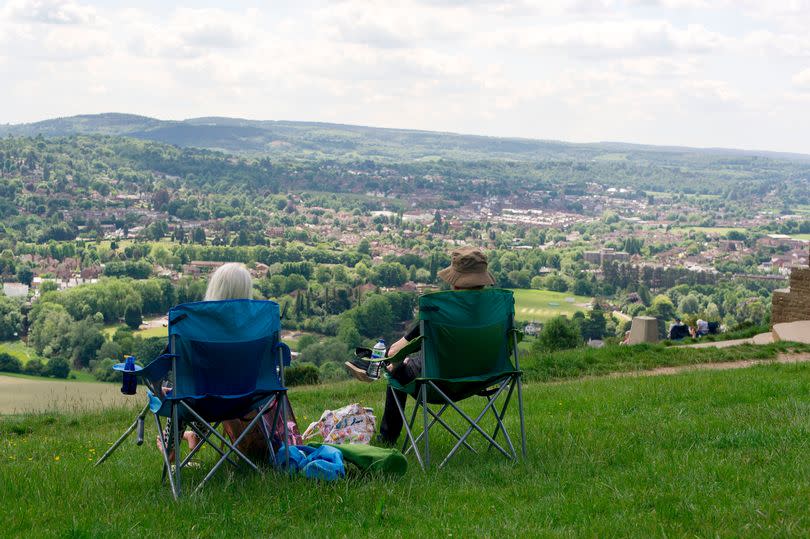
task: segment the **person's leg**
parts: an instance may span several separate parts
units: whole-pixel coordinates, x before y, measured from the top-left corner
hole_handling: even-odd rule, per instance
[[[403,424],[403,420],[397,408],[397,400],[404,411],[407,398],[407,394],[386,387],[386,398],[384,411],[380,424],[380,438],[383,443],[394,445],[399,437]],[[400,383],[404,385],[414,380],[421,373],[421,362],[419,357],[413,357],[400,364],[395,366],[391,371],[391,376]]]

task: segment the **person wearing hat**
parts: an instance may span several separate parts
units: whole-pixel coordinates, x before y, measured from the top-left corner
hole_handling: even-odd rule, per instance
[[[450,266],[438,272],[438,276],[455,290],[479,289],[496,284],[494,277],[488,269],[487,258],[480,249],[473,247],[465,247],[452,250]],[[404,408],[407,394],[392,389],[386,391],[386,401],[383,415],[381,420],[378,441],[387,445],[395,445],[404,424],[394,401],[396,398]],[[406,358],[403,362],[396,364],[386,364],[386,368],[392,377],[404,385],[410,382],[420,375],[422,368],[420,355]],[[420,326],[417,322],[404,336],[393,344],[386,352],[387,357],[393,356],[413,339],[419,336]],[[346,366],[355,377],[362,381],[373,381],[364,370],[347,361]]]

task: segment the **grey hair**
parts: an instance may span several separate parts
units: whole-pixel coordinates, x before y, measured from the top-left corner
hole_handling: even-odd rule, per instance
[[[248,299],[252,298],[252,280],[250,274],[243,264],[237,263],[228,263],[219,267],[211,276],[209,280],[204,300],[209,301],[232,299]]]

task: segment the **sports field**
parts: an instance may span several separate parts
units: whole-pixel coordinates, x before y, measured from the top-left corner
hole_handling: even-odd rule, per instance
[[[569,316],[578,311],[585,311],[589,309],[589,305],[592,299],[591,297],[573,295],[569,293],[530,289],[514,289],[516,308],[516,319],[524,321],[544,321],[558,315],[565,315]]]

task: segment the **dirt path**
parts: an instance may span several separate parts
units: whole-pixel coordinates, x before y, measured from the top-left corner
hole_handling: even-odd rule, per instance
[[[729,370],[745,368],[757,365],[780,364],[788,364],[810,362],[810,353],[800,353],[798,354],[779,354],[776,359],[748,360],[744,360],[725,362],[715,362],[669,367],[661,367],[649,370],[621,372],[611,373],[605,376],[614,378],[625,377],[637,377],[670,375],[677,374],[688,371],[709,370]]]

